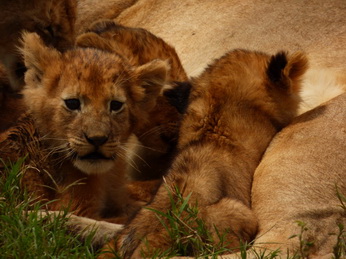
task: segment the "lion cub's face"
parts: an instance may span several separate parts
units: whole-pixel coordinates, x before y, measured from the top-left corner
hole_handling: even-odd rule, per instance
[[[80,48],[61,53],[54,49],[45,46],[37,34],[30,33],[23,36],[24,44],[22,51],[28,71],[25,76],[26,86],[24,92],[25,101],[29,110],[36,121],[37,127],[48,145],[54,153],[65,159],[71,160],[75,166],[85,173],[96,173],[108,171],[114,164],[114,160],[118,157],[123,157],[126,143],[133,130],[146,121],[148,112],[154,107],[157,97],[166,81],[168,66],[166,62],[157,60],[136,68],[132,67],[118,55],[88,48],[84,49]]]

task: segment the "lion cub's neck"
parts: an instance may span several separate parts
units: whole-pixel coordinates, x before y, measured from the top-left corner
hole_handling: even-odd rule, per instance
[[[252,160],[257,163],[274,135],[276,134],[277,129],[273,124],[270,117],[260,111],[253,109],[236,105],[230,105],[226,110],[232,110],[232,116],[230,117],[228,112],[216,111],[211,107],[209,107],[210,113],[206,114],[203,120],[196,119],[190,123],[188,119],[188,123],[199,129],[196,131],[184,133],[193,141],[189,141],[188,145],[198,142],[201,145],[210,145],[216,148],[226,149],[229,153],[236,153],[239,159],[242,155],[245,160]]]

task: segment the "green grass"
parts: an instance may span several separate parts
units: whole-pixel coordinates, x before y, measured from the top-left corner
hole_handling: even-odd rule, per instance
[[[253,255],[259,259],[285,258],[290,259],[308,259],[314,242],[305,239],[305,233],[309,230],[309,226],[305,223],[301,221],[296,222],[301,231],[289,238],[298,238],[299,242],[299,249],[294,253],[287,251],[287,255],[283,256],[279,249],[268,253],[264,251],[259,252],[251,248],[252,244],[241,243],[240,247],[230,249],[224,238],[225,233],[221,233],[217,232],[218,236],[218,241],[213,240],[211,233],[207,229],[204,223],[198,216],[198,204],[192,205],[189,203],[190,195],[183,197],[177,188],[173,191],[169,191],[171,203],[171,210],[165,213],[151,208],[146,208],[155,212],[158,218],[167,231],[169,235],[170,240],[175,240],[170,249],[163,251],[154,251],[154,256],[151,258],[167,258],[175,256],[192,255],[197,258],[215,258],[219,255],[230,253],[239,252],[241,259],[247,259],[247,251],[249,248],[253,250]],[[333,258],[337,259],[346,258],[346,230],[343,224],[337,223],[339,229],[339,233],[329,233],[337,236],[337,241],[334,247]],[[346,213],[346,197],[340,193],[337,188],[337,196],[340,202],[340,205]],[[149,246],[143,251],[143,255],[146,255],[148,250],[152,253]]]
[[[0,176],[0,257],[3,258],[89,258],[95,258],[96,254],[91,245],[91,237],[83,242],[79,240],[78,236],[69,233],[66,224],[66,212],[62,212],[61,215],[52,217],[44,216],[39,216],[39,210],[43,208],[44,204],[36,201],[20,188],[21,168],[22,160],[5,169]]]
[[[2,172],[0,170],[0,258],[95,258],[100,254],[91,246],[92,235],[83,241],[75,234],[69,232],[66,223],[66,211],[55,217],[47,216],[40,216],[39,212],[45,206],[20,188],[21,171],[23,159],[16,163],[11,165]],[[217,243],[207,229],[204,223],[198,216],[198,204],[192,206],[189,201],[190,196],[183,198],[177,189],[170,197],[172,208],[169,212],[164,213],[153,209],[161,223],[167,230],[170,238],[175,241],[171,248],[165,251],[151,251],[151,258],[169,258],[174,256],[190,254],[200,258],[214,258],[221,254],[232,252],[223,238],[225,233],[218,233]],[[304,240],[304,234],[309,228],[304,222],[297,222],[301,232],[291,238],[298,238],[300,243],[300,250],[294,255],[290,254],[287,258],[293,259],[306,258],[313,243]],[[346,229],[342,224],[338,224],[339,232],[334,234],[337,238],[337,242],[334,248],[334,259],[346,258]],[[261,252],[255,253],[256,257],[265,259],[280,258],[280,251],[274,251],[268,255]],[[337,191],[337,195],[340,201],[340,205],[346,213],[346,197]],[[241,258],[246,259],[246,251],[252,244],[241,244],[240,250]],[[121,257],[114,252],[116,259]]]
[[[169,191],[171,206],[171,210],[166,213],[150,208],[146,208],[155,212],[159,220],[168,232],[170,240],[175,240],[169,250],[163,251],[156,251],[155,256],[160,258],[171,257],[179,255],[192,255],[199,258],[216,257],[219,255],[227,253],[231,253],[238,249],[245,252],[249,245],[244,243],[239,247],[232,249],[228,248],[229,246],[225,240],[225,236],[228,233],[219,233],[216,228],[217,238],[217,242],[213,237],[209,230],[207,228],[203,220],[198,217],[199,212],[198,209],[198,204],[191,205],[189,201],[191,194],[184,198],[176,187],[173,193]],[[147,250],[151,250],[149,246]],[[143,251],[145,255],[147,253]]]

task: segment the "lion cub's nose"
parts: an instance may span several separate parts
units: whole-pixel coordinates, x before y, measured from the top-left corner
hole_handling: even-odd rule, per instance
[[[97,147],[102,145],[107,142],[108,138],[108,136],[97,136],[89,137],[85,135],[86,138],[89,143]]]

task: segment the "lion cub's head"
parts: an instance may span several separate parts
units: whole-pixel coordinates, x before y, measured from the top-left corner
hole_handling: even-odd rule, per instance
[[[36,33],[25,33],[23,37],[23,53],[25,64],[28,70],[25,76],[26,87],[23,92],[26,105],[47,145],[55,154],[72,161],[74,165],[82,171],[89,174],[108,171],[114,164],[115,157],[124,156],[125,144],[134,129],[147,121],[147,113],[155,106],[157,97],[166,82],[168,66],[164,61],[156,60],[138,67],[133,67],[129,64],[119,55],[90,48],[78,48],[61,53],[54,49],[46,46]]]
[[[298,105],[300,101],[299,93],[303,76],[308,67],[308,61],[305,55],[300,52],[289,54],[285,52],[279,52],[273,56],[260,52],[237,49],[227,53],[209,65],[201,75],[191,80],[190,84],[180,85],[188,90],[185,95],[182,88],[168,89],[164,94],[169,98],[170,102],[185,113],[180,131],[179,146],[182,147],[188,143],[193,143],[205,139],[213,139],[217,136],[223,136],[218,139],[231,139],[230,143],[235,144],[234,140],[237,139],[237,144],[246,145],[250,148],[256,146],[266,147],[275,133],[290,122],[297,113]],[[261,136],[260,140],[250,141],[250,136]],[[189,87],[192,89],[189,95]]]

